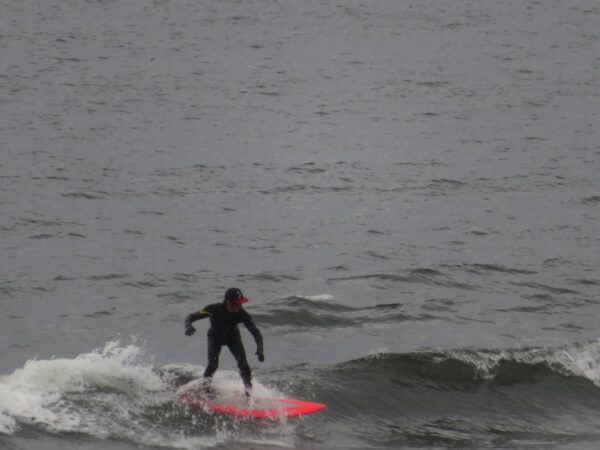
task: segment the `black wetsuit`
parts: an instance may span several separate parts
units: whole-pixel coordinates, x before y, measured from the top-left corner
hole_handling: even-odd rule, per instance
[[[255,339],[258,355],[263,355],[263,341],[262,336],[249,314],[241,307],[239,312],[229,312],[223,302],[209,305],[200,311],[188,315],[185,321],[186,329],[191,327],[192,322],[209,317],[211,326],[207,333],[208,341],[208,365],[204,373],[204,377],[212,377],[218,367],[221,348],[225,344],[234,357],[246,388],[251,388],[251,370],[247,361],[245,351],[237,324],[243,323]]]

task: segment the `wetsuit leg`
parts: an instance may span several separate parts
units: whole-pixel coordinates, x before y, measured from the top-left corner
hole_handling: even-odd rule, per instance
[[[221,344],[217,338],[209,334],[208,337],[208,364],[205,370],[204,375],[205,378],[209,378],[213,376],[217,369],[219,364],[219,357],[221,349]]]
[[[246,390],[250,390],[252,387],[251,378],[252,380],[252,375],[250,367],[247,361],[245,350],[239,333],[237,336],[231,336],[228,341],[227,345],[230,351],[235,359],[237,363],[240,374],[245,386]]]

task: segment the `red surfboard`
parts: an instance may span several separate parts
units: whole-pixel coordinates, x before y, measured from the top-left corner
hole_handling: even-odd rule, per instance
[[[196,393],[182,393],[179,397],[180,400],[191,406],[206,409],[210,411],[240,417],[264,418],[295,417],[315,413],[325,408],[325,404],[292,399],[267,397],[247,397],[243,394],[226,396],[215,399],[208,399]]]

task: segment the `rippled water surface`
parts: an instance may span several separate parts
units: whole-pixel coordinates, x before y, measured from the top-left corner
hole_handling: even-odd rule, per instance
[[[12,449],[105,448],[370,448],[598,448],[600,411],[599,274],[600,136],[597,125],[600,108],[600,7],[593,1],[305,1],[78,1],[0,1],[0,349],[0,446]],[[242,423],[187,409],[175,401],[168,387],[176,380],[199,377],[205,363],[205,322],[192,339],[182,334],[185,315],[219,299],[228,286],[239,286],[251,300],[247,307],[265,336],[266,363],[251,360],[258,392],[326,402],[330,408],[316,416],[268,424]],[[234,361],[224,352],[218,381],[225,389],[238,389]],[[242,331],[249,355],[255,353],[251,335]]]

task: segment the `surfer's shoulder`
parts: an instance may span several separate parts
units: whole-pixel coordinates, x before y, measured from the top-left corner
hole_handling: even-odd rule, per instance
[[[217,303],[218,304],[211,304],[206,306],[199,311],[200,314],[207,316],[211,316],[215,315],[218,311],[221,305]]]

